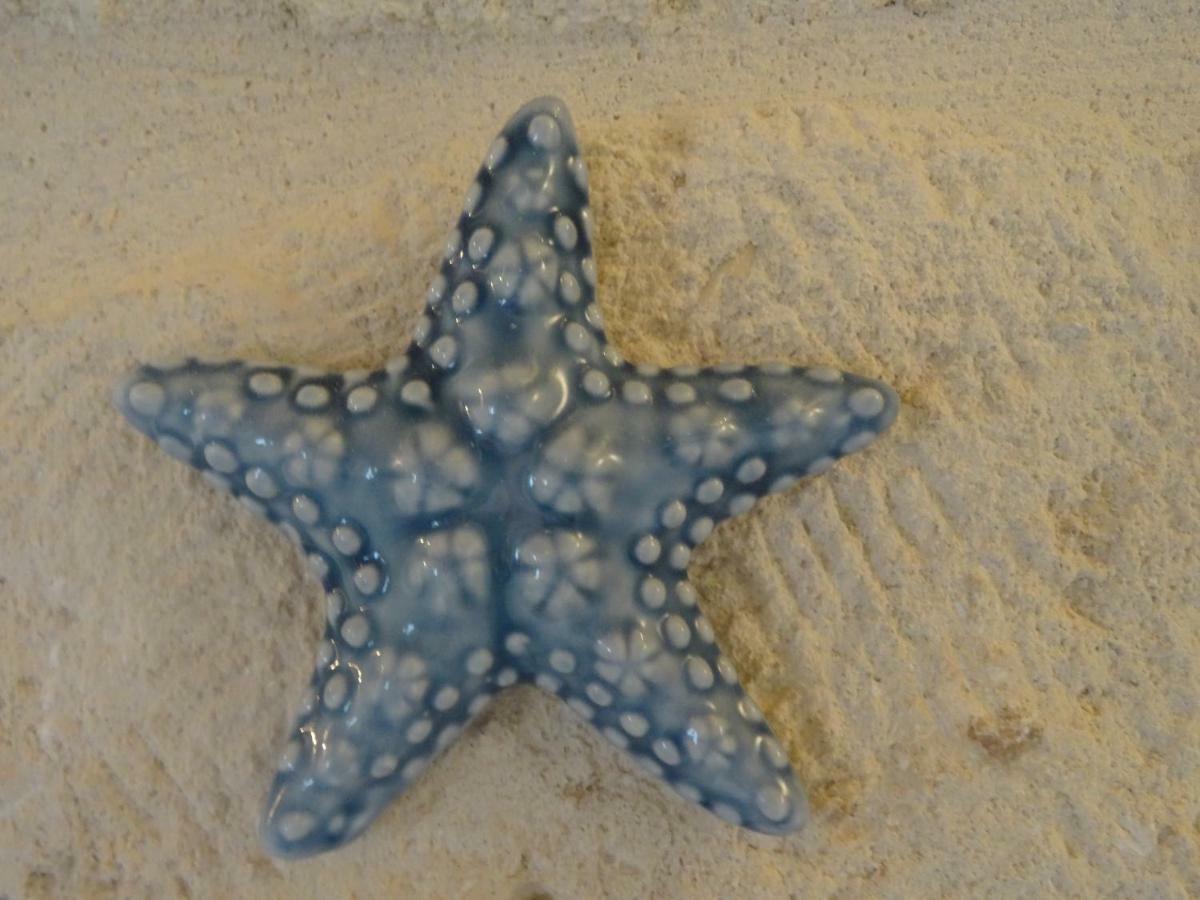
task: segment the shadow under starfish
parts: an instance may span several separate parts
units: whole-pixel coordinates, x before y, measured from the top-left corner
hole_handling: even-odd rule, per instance
[[[895,419],[898,398],[882,383],[826,368],[728,365],[712,368],[631,366],[606,342],[596,302],[587,175],[566,107],[546,97],[527,104],[503,127],[470,188],[410,347],[379,371],[340,374],[240,362],[141,367],[117,389],[116,404],[140,431],[280,526],[300,544],[328,594],[328,624],[307,696],[270,792],[262,834],[273,853],[292,857],[332,849],[359,835],[392,797],[406,788],[499,690],[529,681],[560,698],[679,794],[733,823],[772,834],[802,826],[807,806],[784,751],[718,646],[685,573],[692,551],[720,521],[867,445]]]

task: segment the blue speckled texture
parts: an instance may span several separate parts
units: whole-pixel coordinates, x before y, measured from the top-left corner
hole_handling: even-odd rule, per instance
[[[298,540],[328,594],[328,624],[306,701],[279,762],[263,825],[264,841],[278,855],[299,856],[335,848],[361,833],[390,798],[403,791],[500,689],[526,680],[554,693],[679,793],[734,823],[762,832],[785,833],[804,824],[806,804],[786,756],[718,646],[685,573],[691,552],[720,521],[871,442],[897,415],[896,395],[881,383],[825,368],[722,366],[705,370],[629,365],[606,343],[597,306],[585,170],[565,105],[543,98],[522,107],[492,145],[468,195],[411,346],[379,371],[338,374],[240,362],[142,367],[117,389],[117,404],[135,426]]]

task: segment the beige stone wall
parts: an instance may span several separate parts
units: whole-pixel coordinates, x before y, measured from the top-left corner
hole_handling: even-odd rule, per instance
[[[687,0],[409,2],[296,0],[267,4],[2,3],[0,7],[0,849],[0,897],[390,897],[1195,896],[1200,894],[1200,451],[1200,29],[1190,4],[936,0],[743,3]],[[107,402],[111,381],[136,359],[190,353],[370,367],[406,341],[445,230],[493,132],[521,101],[554,92],[570,102],[591,167],[602,306],[612,338],[633,359],[673,363],[772,358],[833,364],[891,381],[906,401],[899,423],[878,446],[720,529],[691,567],[719,636],[812,791],[814,822],[787,841],[752,837],[674,799],[560,704],[531,689],[510,692],[356,843],[332,855],[284,865],[262,855],[255,829],[276,752],[322,625],[321,595],[285,539],[125,428]]]

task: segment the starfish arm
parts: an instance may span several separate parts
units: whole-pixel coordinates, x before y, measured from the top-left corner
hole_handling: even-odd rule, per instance
[[[440,332],[465,331],[471,342],[496,348],[508,343],[503,332],[480,327],[463,328],[486,309],[511,318],[551,318],[587,322],[599,333],[599,322],[594,317],[595,264],[591,252],[592,227],[589,206],[588,176],[568,108],[557,98],[543,97],[527,103],[508,120],[492,143],[465,197],[462,213],[446,239],[439,273],[428,290],[426,315],[430,320],[418,330],[417,339]]]
[[[653,556],[625,529],[591,532],[564,528],[537,534],[518,546],[516,568],[505,599],[512,626],[504,647],[525,678],[561,698],[617,746],[628,751],[645,770],[663,780],[679,794],[731,822],[765,833],[787,833],[803,825],[807,814],[805,800],[787,758],[753,701],[742,691],[733,665],[719,650],[712,627],[697,606],[696,593],[684,574],[664,556]]]
[[[351,510],[377,508],[380,492],[389,497],[387,520],[411,529],[446,519],[468,505],[481,486],[481,460],[468,435],[436,415],[427,392],[414,397],[408,371],[328,373],[279,365],[232,362],[208,363],[190,359],[181,364],[140,366],[118,386],[114,402],[131,423],[170,455],[199,469],[210,483],[237,496],[244,504],[280,525],[295,540],[304,534],[306,548],[336,558],[332,532],[339,523],[355,528]],[[347,519],[338,523],[323,501],[335,497]]]
[[[189,361],[176,367],[143,366],[118,389],[116,403],[137,427],[173,455],[201,469],[209,479],[282,527],[301,547],[327,594],[327,623],[310,686],[272,786],[262,833],[270,849],[281,856],[299,856],[336,847],[360,833],[390,798],[412,782],[435,753],[447,746],[496,690],[517,679],[516,670],[497,668],[496,623],[489,607],[491,582],[488,539],[465,514],[480,475],[475,449],[446,422],[399,399],[400,388],[385,372],[359,377],[297,371],[286,367]]]
[[[275,855],[297,857],[332,849],[357,837],[393,798],[412,784],[436,755],[450,745],[497,691],[517,681],[518,671],[504,665],[490,604],[492,587],[488,548],[483,530],[465,523],[383,542],[392,575],[371,593],[355,581],[331,587],[327,633],[319,648],[311,683],[269,794],[262,830],[265,842]]]
[[[700,610],[686,571],[693,548],[707,538],[719,520],[747,510],[760,495],[825,469],[837,458],[864,446],[895,419],[897,400],[892,390],[877,382],[830,370],[781,367],[662,371],[621,365],[605,399],[581,396],[579,409],[536,451],[529,478],[533,499],[562,526],[540,532],[518,547],[509,605],[520,663],[530,678],[557,695],[684,796],[732,821],[762,832],[781,833],[800,827],[806,815],[805,800],[782,748],[717,645],[713,629]]]
[[[695,474],[664,453],[664,427],[651,399],[636,391],[629,400],[583,400],[571,417],[538,448],[532,459],[527,482],[542,527],[518,539],[503,600],[510,630],[504,645],[524,677],[555,694],[682,795],[730,820],[762,832],[781,833],[800,827],[805,817],[805,801],[784,753],[752,701],[742,691],[734,668],[717,646],[713,629],[696,604],[696,592],[685,576],[697,524],[705,512],[676,501],[694,490]]]
[[[294,520],[288,508],[296,489],[327,485],[339,480],[346,446],[335,428],[343,409],[342,377],[313,370],[299,370],[279,365],[254,365],[241,362],[207,362],[190,359],[178,364],[143,365],[127,377],[117,389],[114,402],[129,421],[168,454],[200,470],[211,484],[234,494],[249,507],[284,524]]]
[[[657,462],[688,476],[681,492],[675,479],[660,478],[658,502],[671,507],[685,524],[667,538],[695,544],[703,540],[717,522],[748,510],[764,494],[787,489],[801,478],[823,473],[842,457],[866,447],[894,422],[900,402],[894,391],[883,382],[824,367],[769,366],[722,366],[701,370],[683,367],[643,379],[662,414],[661,445],[647,452]]]
[[[537,430],[553,423],[565,410],[574,387],[594,370],[589,383],[605,380],[618,356],[607,349],[598,307],[594,301],[596,270],[592,256],[587,174],[569,114],[561,100],[544,98],[528,103],[513,116],[492,143],[466,197],[463,212],[447,239],[439,273],[428,290],[426,310],[417,326],[409,359],[430,361],[434,397],[457,408],[476,433],[506,453],[525,448]]]
[[[576,409],[533,450],[527,479],[532,497],[546,515],[587,531],[607,528],[616,516],[647,553],[658,553],[678,572],[685,571],[693,548],[707,538],[720,520],[745,512],[764,494],[786,489],[803,477],[822,473],[841,457],[865,447],[894,422],[899,405],[895,392],[883,383],[830,369],[776,366],[662,370],[621,365],[603,397],[579,391]]]

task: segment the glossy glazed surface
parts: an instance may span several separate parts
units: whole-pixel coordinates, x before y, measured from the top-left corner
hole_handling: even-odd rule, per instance
[[[519,110],[489,149],[445,250],[411,346],[380,371],[337,374],[239,362],[141,367],[118,391],[117,404],[136,427],[289,532],[302,546],[329,596],[328,625],[302,714],[281,755],[262,830],[272,852],[290,856],[331,849],[361,833],[389,799],[409,785],[498,690],[525,680],[555,694],[679,793],[733,823],[772,834],[794,830],[806,819],[805,801],[784,752],[719,648],[685,573],[691,552],[719,522],[868,444],[896,417],[897,397],[881,383],[829,369],[781,365],[662,369],[629,365],[605,341],[595,290],[586,172],[564,104],[541,98]]]

